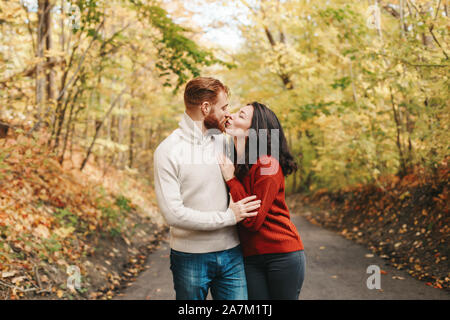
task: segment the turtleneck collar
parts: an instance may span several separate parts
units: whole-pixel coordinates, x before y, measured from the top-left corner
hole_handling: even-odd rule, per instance
[[[210,140],[211,138],[214,139],[213,133],[209,129],[204,135],[198,124],[202,124],[199,120],[197,125],[192,118],[185,112],[184,113],[180,122],[179,121],[179,126],[183,135],[189,142],[193,142],[195,144],[203,144]]]

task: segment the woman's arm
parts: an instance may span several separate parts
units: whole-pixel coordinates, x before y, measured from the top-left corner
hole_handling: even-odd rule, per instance
[[[280,185],[280,173],[283,180],[284,179],[278,161],[274,158],[270,156],[264,156],[259,159],[255,165],[256,172],[255,172],[252,185],[253,186],[252,195],[256,195],[257,199],[261,201],[261,205],[256,216],[247,218],[242,221],[241,225],[255,232],[260,229],[265,219],[270,208],[278,193]],[[234,166],[231,160],[224,155],[218,157],[220,167],[225,180],[230,189],[230,193],[232,197],[233,201],[238,201],[249,196],[241,182],[234,176]]]
[[[257,173],[256,175],[257,178],[254,184],[253,193],[261,201],[261,205],[256,216],[244,219],[240,224],[251,231],[257,232],[261,227],[279,191],[279,183],[275,176],[264,176]],[[233,201],[238,201],[250,195],[245,190],[241,182],[235,177],[227,181]],[[258,172],[262,168],[257,168]]]

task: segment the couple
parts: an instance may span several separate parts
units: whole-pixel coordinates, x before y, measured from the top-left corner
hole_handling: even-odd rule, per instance
[[[186,109],[178,128],[157,147],[154,154],[154,171],[155,189],[158,205],[170,228],[170,263],[177,300],[205,300],[210,288],[213,299],[222,300],[297,300],[303,283],[305,268],[305,258],[303,245],[295,226],[290,220],[290,215],[285,200],[285,176],[296,170],[296,165],[288,149],[285,137],[277,117],[269,108],[256,102],[242,107],[235,115],[228,112],[228,88],[215,78],[199,77],[188,82],[185,89],[184,98]],[[260,155],[252,162],[250,132],[258,133],[263,128],[267,134],[264,140],[257,134],[257,144],[265,143],[268,151]],[[232,159],[217,151],[216,145],[227,147],[224,132],[233,137],[234,145]],[[211,162],[192,161],[209,157],[215,160]],[[270,137],[273,131],[278,132],[278,137]],[[276,143],[276,153],[273,147]]]

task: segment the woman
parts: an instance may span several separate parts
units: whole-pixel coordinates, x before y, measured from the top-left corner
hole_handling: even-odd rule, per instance
[[[266,299],[277,300],[297,300],[303,283],[305,268],[305,258],[303,245],[295,226],[290,220],[290,215],[285,200],[285,181],[284,177],[296,171],[297,167],[288,149],[286,140],[279,121],[274,113],[263,104],[255,102],[242,108],[229,119],[226,125],[226,132],[233,136],[235,148],[235,165],[229,158],[222,156],[220,167],[224,178],[230,189],[230,193],[234,202],[238,201],[250,195],[256,195],[258,199],[262,201],[257,216],[244,219],[238,226],[239,234],[243,251],[245,270],[247,280],[248,296],[250,300],[262,300]],[[267,152],[259,153],[256,162],[250,160],[256,158],[254,150],[267,150]]]

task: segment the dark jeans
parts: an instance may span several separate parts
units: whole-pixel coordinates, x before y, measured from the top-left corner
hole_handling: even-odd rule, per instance
[[[181,252],[171,249],[170,258],[170,267],[172,271],[175,291],[177,300],[205,300],[210,289],[213,300],[247,300],[247,290],[242,252],[240,245],[231,249],[217,252],[205,253],[187,253]]]
[[[305,266],[306,258],[303,250],[293,252],[257,255],[244,258],[245,271],[246,275],[249,300],[298,300],[299,295],[302,287],[305,273]]]

